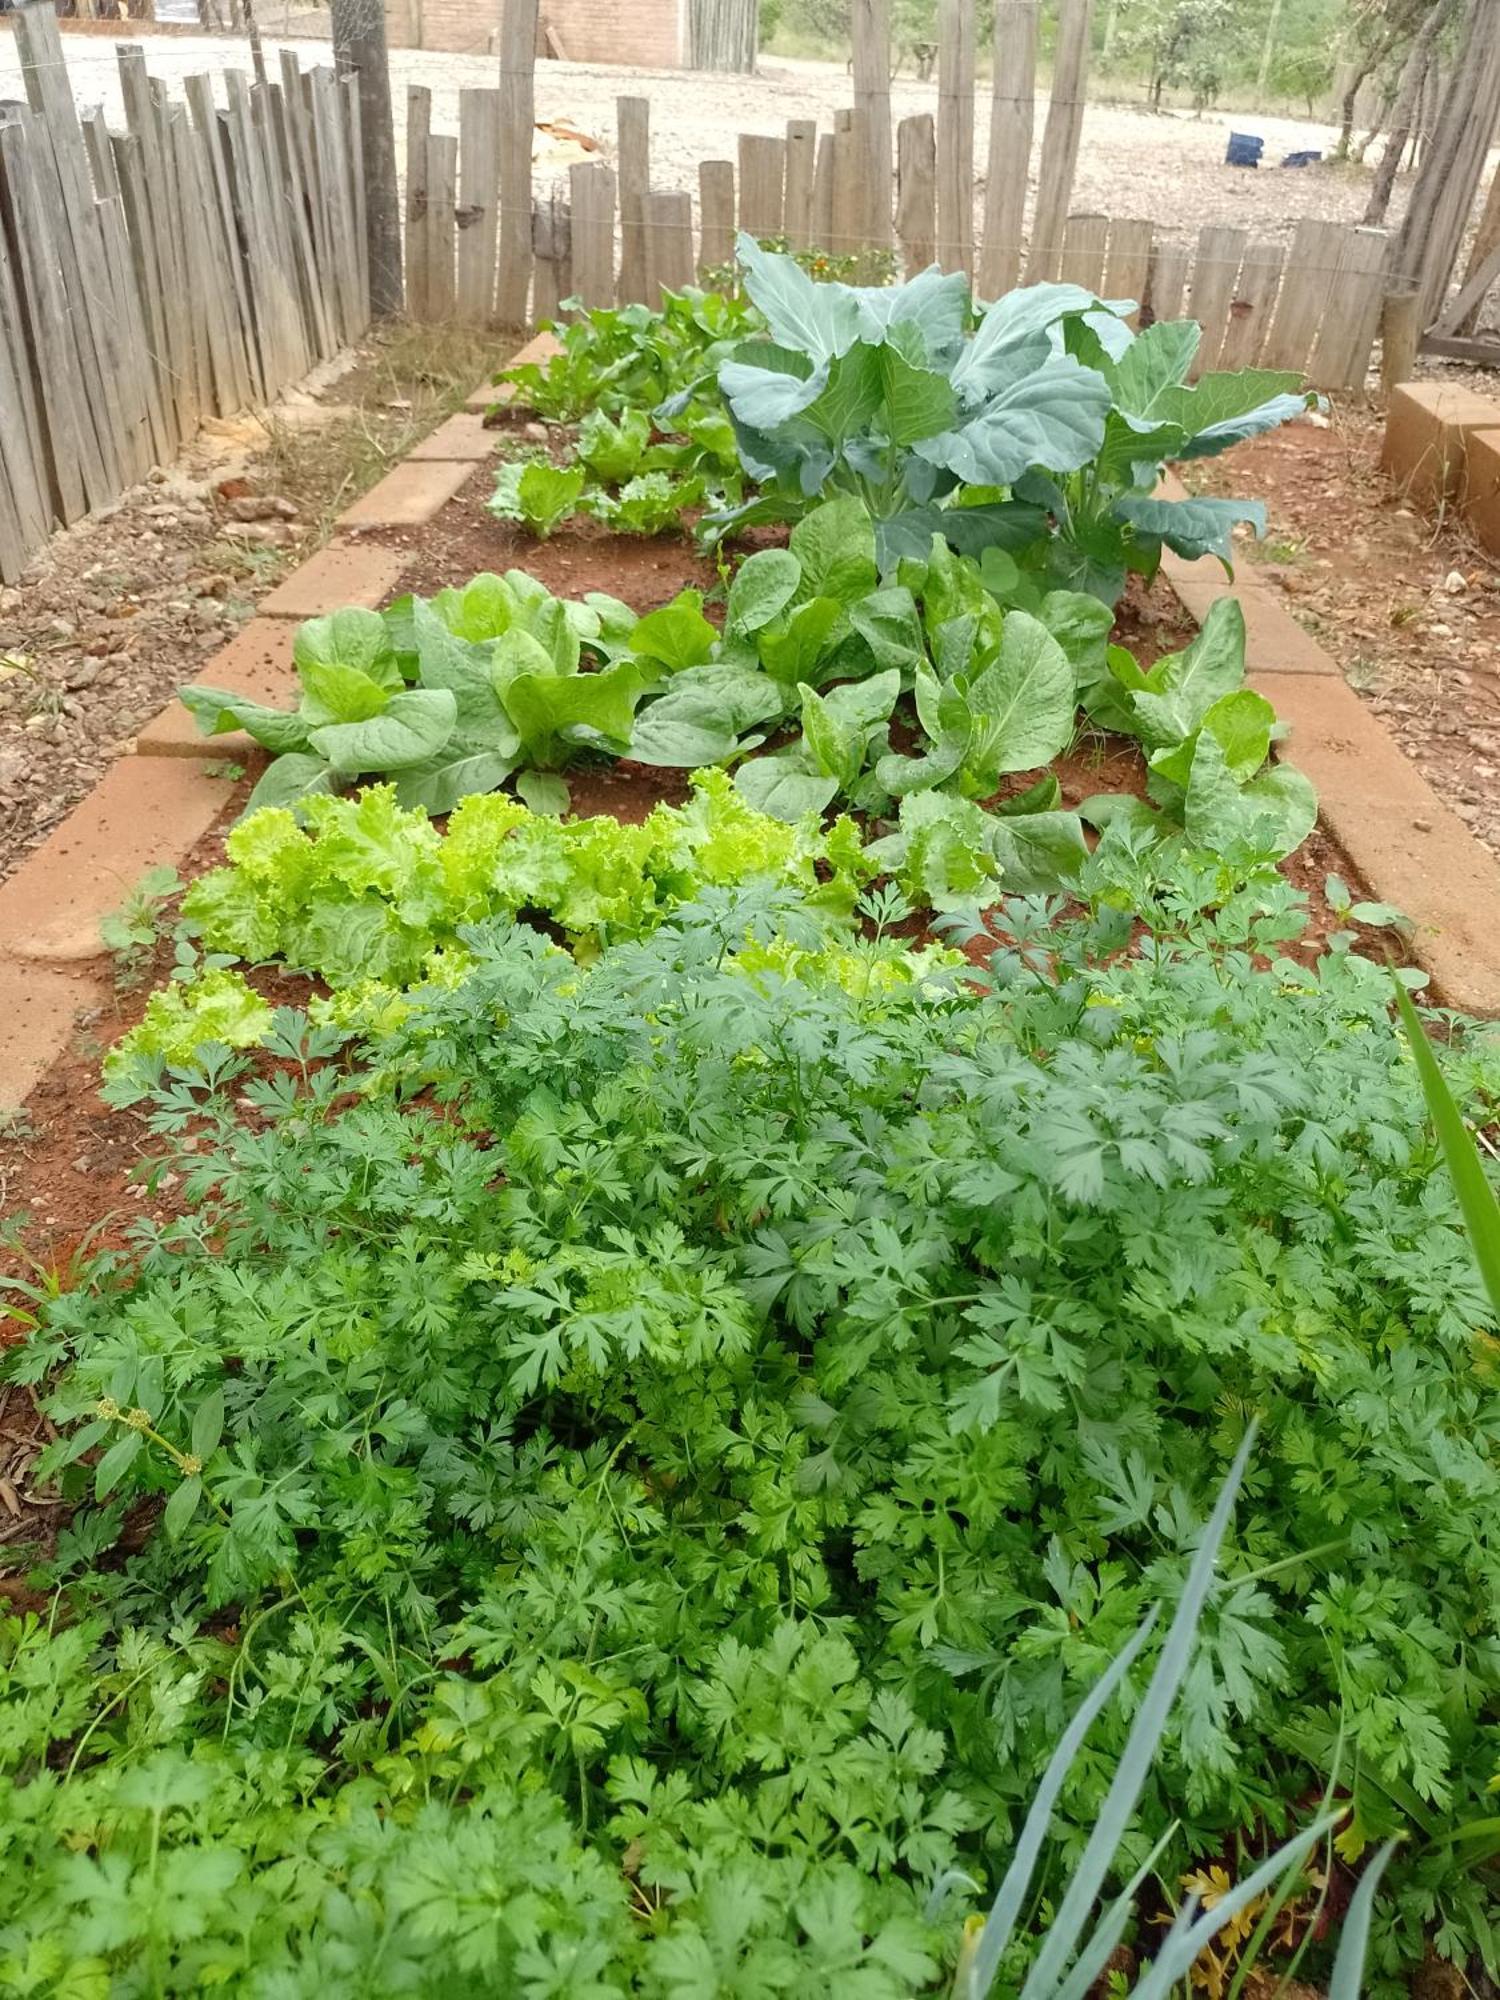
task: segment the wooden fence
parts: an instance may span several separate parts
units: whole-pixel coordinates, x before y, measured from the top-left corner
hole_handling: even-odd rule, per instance
[[[944,196],[935,122],[930,114],[903,119],[895,131],[894,172],[871,169],[882,153],[868,102],[837,113],[830,131],[794,119],[783,138],[741,133],[734,157],[700,162],[696,194],[651,188],[648,100],[621,97],[615,164],[590,159],[570,166],[567,180],[531,198],[532,320],[549,317],[571,296],[588,306],[658,300],[663,287],[676,288],[731,262],[736,229],[851,261],[853,270],[967,268],[986,297],[1019,283],[1061,279],[1140,304],[1147,321],[1188,315],[1204,326],[1197,369],[1260,366],[1302,370],[1315,388],[1352,391],[1363,387],[1388,281],[1387,231],[1303,219],[1286,245],[1223,224],[1204,227],[1193,243],[1161,232],[1151,220],[1063,212],[1054,225],[1039,212],[1028,244],[1017,235],[1021,208],[989,186],[980,241],[973,240],[971,170],[967,235]],[[458,137],[432,134],[428,92],[413,88],[409,103],[406,259],[408,308],[419,318],[494,318],[501,181],[494,169],[500,117],[497,92],[464,92]]]
[[[207,75],[187,79],[185,104],[171,101],[136,45],[118,51],[127,131],[109,132],[99,111],[79,118],[52,5],[46,0],[13,15],[28,103],[0,105],[0,578],[10,582],[51,532],[108,503],[192,437],[202,419],[265,401],[362,332],[370,321],[356,84],[326,68],[300,73],[294,55],[284,54],[279,82],[253,83],[237,71],[224,72],[222,108]]]

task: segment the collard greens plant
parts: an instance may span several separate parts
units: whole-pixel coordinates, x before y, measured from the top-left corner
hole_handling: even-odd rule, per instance
[[[1134,302],[1106,302],[1076,285],[1035,285],[1006,295],[976,315],[963,275],[929,270],[892,289],[816,284],[788,257],[771,255],[742,234],[737,245],[746,290],[765,320],[766,334],[745,340],[718,370],[747,471],[764,489],[759,498],[712,520],[720,533],[747,521],[793,518],[831,491],[856,494],[875,523],[882,572],[903,556],[923,558],[935,531],[961,552],[1006,548],[1052,580],[1115,600],[1128,570],[1155,571],[1163,544],[1192,557],[1211,551],[1228,564],[1232,525],[1241,520],[1263,527],[1263,511],[1255,502],[1162,500],[1152,494],[1164,460],[1212,455],[1280,423],[1305,407],[1298,376],[1264,371],[1206,375],[1188,385],[1199,330],[1190,323],[1164,323],[1137,334],[1127,322]]]
[[[35,1386],[59,1435],[38,1468],[78,1510],[34,1581],[60,1598],[0,1625],[7,1813],[0,1818],[0,1985],[19,1991],[698,1996],[726,1992],[897,2000],[951,1990],[968,1930],[1004,1880],[1055,1742],[1154,1604],[1179,1600],[1227,1469],[1257,1423],[1235,1524],[1151,1772],[1100,1884],[1107,1904],[1148,1863],[1161,1883],[1230,1855],[1240,1876],[1313,1825],[1335,1769],[1347,1808],[1337,1852],[1351,1866],[1403,1831],[1376,1909],[1374,1958],[1393,1987],[1428,1949],[1493,1961],[1491,1887],[1449,1830],[1483,1817],[1496,1744],[1500,1403],[1483,1354],[1492,1325],[1378,969],[1345,952],[1294,961],[1295,896],[1267,869],[1240,893],[1118,828],[1084,867],[1085,916],[1020,904],[987,967],[913,969],[894,943],[829,944],[784,888],[706,896],[584,965],[526,927],[490,920],[360,1048],[283,1011],[267,1075],[216,1054],[165,1084],[153,1115],[186,1204],[65,1289],[22,1294],[38,1329],[5,1368]],[[1041,1951],[1096,1827],[1114,1823],[1116,1773],[1162,1642],[1148,1634],[1127,1702],[1106,1702],[1061,1782],[999,1990],[1054,1990]],[[1160,1892],[1149,1876],[1132,1921],[1149,1956]]]

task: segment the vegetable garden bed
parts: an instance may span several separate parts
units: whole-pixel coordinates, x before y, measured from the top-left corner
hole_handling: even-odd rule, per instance
[[[0,1649],[4,1768],[26,1810],[0,1833],[0,1979],[35,1990],[545,1996],[1083,1996],[1111,1964],[1144,1995],[1311,1971],[1351,2000],[1370,1937],[1373,1980],[1394,1992],[1433,1946],[1478,1976],[1496,1971],[1487,1789],[1500,1710],[1500,1406],[1483,1357],[1492,1322],[1379,966],[1353,947],[1392,916],[1330,873],[1305,782],[1270,761],[1270,704],[1243,684],[1243,623],[1227,602],[1189,633],[1164,597],[1133,585],[1120,620],[1049,569],[1101,586],[1232,517],[1161,509],[1135,461],[1268,385],[1183,391],[1184,336],[1139,341],[1166,369],[1152,389],[1093,299],[1036,288],[1007,310],[1039,325],[974,333],[943,279],[922,289],[924,370],[887,297],[794,293],[800,314],[876,315],[882,335],[782,367],[753,341],[722,374],[760,491],[713,495],[755,538],[723,575],[681,543],[622,543],[564,518],[584,487],[564,465],[498,491],[552,535],[525,549],[465,491],[403,548],[413,593],[300,628],[295,709],[197,688],[199,720],[267,742],[257,810],[199,843],[172,941],[140,898],[116,938],[145,1009],[104,1067],[114,1112],[87,1133],[90,1204],[46,1209],[21,1272],[8,1384],[37,1398],[25,1476],[49,1501]],[[1447,1063],[1477,1122],[1500,1095],[1492,1049],[1458,1022]],[[656,508],[623,421],[591,440],[622,451],[596,512]],[[770,461],[837,430],[832,505]],[[78,1066],[43,1085],[53,1150],[81,1142]],[[134,1224],[100,1214],[135,1150],[160,1158]],[[971,466],[951,482],[876,464],[898,441]],[[1010,463],[1041,441],[1060,461],[1046,507]],[[690,441],[732,472],[713,413]],[[1188,1894],[1212,1907],[1169,1931],[1160,1913]]]

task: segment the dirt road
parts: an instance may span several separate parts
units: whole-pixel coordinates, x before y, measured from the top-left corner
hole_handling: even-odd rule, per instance
[[[1286,235],[1302,215],[1358,221],[1365,204],[1369,173],[1351,169],[1235,169],[1222,164],[1230,126],[1262,135],[1268,163],[1299,149],[1330,151],[1336,134],[1319,122],[1237,113],[1151,115],[1132,107],[1091,104],[1087,110],[1073,207],[1152,219],[1161,231],[1191,238],[1205,222],[1237,223],[1266,234]],[[615,100],[620,94],[647,94],[652,104],[653,175],[657,187],[696,189],[697,164],[703,158],[732,157],[738,131],[780,134],[790,118],[817,118],[827,130],[835,110],[851,101],[851,82],[842,65],[767,57],[761,76],[749,78],[540,62],[536,79],[537,118],[565,120],[602,140],[606,159],[612,156]],[[455,55],[399,50],[392,57],[398,149],[404,140],[403,94],[411,82],[432,88],[435,130],[457,131],[459,89],[496,83],[497,59],[486,53]],[[148,64],[178,94],[188,73],[249,65],[246,47],[239,39],[163,36],[146,40]],[[65,36],[69,67],[79,104],[103,104],[112,121],[122,121],[113,41],[105,36]],[[901,76],[893,88],[893,116],[936,110],[936,85]],[[988,144],[987,86],[981,84],[976,120],[976,202],[981,201]],[[0,33],[0,96],[21,96],[19,66],[12,38]],[[327,59],[327,42],[293,42],[305,67]],[[541,176],[564,172],[566,162],[542,150],[537,161]],[[1045,109],[1039,102],[1032,167],[1035,176]],[[1399,216],[1405,190],[1399,185],[1392,216]]]

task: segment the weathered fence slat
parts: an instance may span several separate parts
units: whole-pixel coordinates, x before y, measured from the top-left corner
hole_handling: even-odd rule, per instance
[[[582,162],[571,165],[569,175],[572,234],[572,274],[574,291],[586,306],[611,306],[615,299],[614,243],[616,203],[616,175],[601,162]]]
[[[789,247],[794,250],[812,247],[814,240],[813,199],[818,139],[816,122],[812,120],[792,120],[787,123],[785,147],[784,231]]]
[[[783,139],[761,135],[741,134],[738,141],[738,228],[757,238],[774,238],[782,234],[785,212],[784,204],[786,144]]]
[[[486,325],[493,316],[498,238],[499,150],[499,95],[497,90],[467,89],[460,92],[459,170],[458,179],[456,308],[462,319]]]
[[[1190,372],[1194,377],[1217,367],[1248,234],[1243,228],[1209,224],[1200,231],[1193,266],[1189,313],[1200,325],[1203,334]]]
[[[698,264],[699,273],[717,269],[731,262],[734,252],[735,222],[735,167],[729,160],[704,160],[698,165],[700,233]]]
[[[650,188],[649,98],[624,95],[617,99],[617,161],[619,182],[620,252],[617,295],[621,303],[644,301],[650,297],[647,254],[645,205]]]
[[[1078,285],[1097,294],[1102,291],[1110,221],[1104,214],[1074,213],[1066,221],[1059,270],[1060,281]]]
[[[898,185],[896,231],[903,255],[906,273],[910,276],[932,264],[936,249],[936,149],[934,119],[929,112],[901,119],[898,129]]]
[[[1250,244],[1244,254],[1235,291],[1228,308],[1228,321],[1216,364],[1223,370],[1237,370],[1257,364],[1279,288],[1284,254],[1279,244],[1257,241]]]
[[[693,282],[693,254],[691,197],[687,191],[649,191],[641,203],[646,253],[646,288],[648,303],[660,307],[665,290],[680,291]]]

